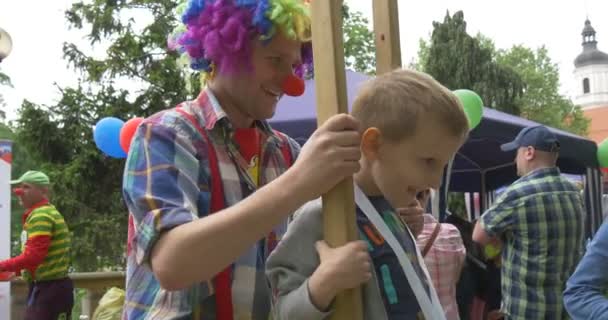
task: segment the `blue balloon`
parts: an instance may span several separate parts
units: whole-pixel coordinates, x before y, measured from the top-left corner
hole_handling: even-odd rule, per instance
[[[125,122],[115,117],[106,117],[97,122],[94,128],[93,133],[94,140],[97,147],[108,156],[116,158],[124,158],[127,156],[120,145],[120,132]]]

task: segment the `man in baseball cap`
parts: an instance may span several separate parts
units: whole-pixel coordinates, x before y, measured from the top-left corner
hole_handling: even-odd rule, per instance
[[[22,219],[23,223],[21,238],[21,255],[0,262],[0,272],[11,272],[21,276],[29,285],[29,291],[24,319],[70,319],[73,305],[73,284],[68,275],[68,269],[70,265],[70,256],[71,242],[69,229],[63,217],[55,207],[49,203],[48,199],[50,180],[47,175],[39,171],[28,171],[19,178],[9,182],[13,185],[18,185],[13,191],[19,199],[21,204],[25,209]]]
[[[516,162],[518,175],[523,176],[536,169],[542,167],[555,167],[558,156],[559,156],[560,144],[556,136],[545,126],[540,125],[523,128],[513,141],[501,145],[501,150],[506,152],[517,151]]]
[[[556,165],[560,147],[558,139],[547,127],[539,125],[525,128],[510,142],[502,145],[501,149],[506,152],[516,151],[515,161],[518,174],[521,178],[508,187],[492,207],[483,214],[476,225],[473,234],[473,240],[483,245],[502,241],[502,312],[506,319],[569,319],[564,307],[561,294],[570,275],[580,258],[583,232],[583,200],[578,188],[571,182],[562,176]]]
[[[504,151],[510,151],[515,150],[520,147],[531,146],[538,150],[549,152],[559,152],[559,142],[557,138],[547,127],[540,125],[537,126],[533,126],[527,127],[520,131],[520,132],[513,141],[501,145],[501,149]]]

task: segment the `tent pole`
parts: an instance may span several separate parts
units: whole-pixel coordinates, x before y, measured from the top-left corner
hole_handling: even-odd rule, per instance
[[[402,67],[399,30],[398,7],[397,0],[372,0],[373,10],[373,14],[376,54],[376,73],[381,74]]]

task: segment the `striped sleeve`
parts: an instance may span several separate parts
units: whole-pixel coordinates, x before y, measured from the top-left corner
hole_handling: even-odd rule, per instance
[[[14,272],[18,274],[23,270],[34,270],[43,263],[44,260],[47,255],[48,250],[51,239],[49,236],[37,236],[27,240],[23,253],[16,257],[6,260],[0,262],[0,270]]]

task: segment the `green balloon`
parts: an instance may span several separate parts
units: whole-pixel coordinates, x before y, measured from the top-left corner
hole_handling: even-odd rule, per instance
[[[608,168],[608,138],[602,142],[598,145],[597,156],[598,161],[600,165],[600,167],[604,168]]]
[[[454,90],[453,92],[460,101],[463,106],[466,115],[468,119],[469,125],[470,130],[474,129],[481,122],[483,111],[483,102],[479,95],[471,90],[464,89]]]

